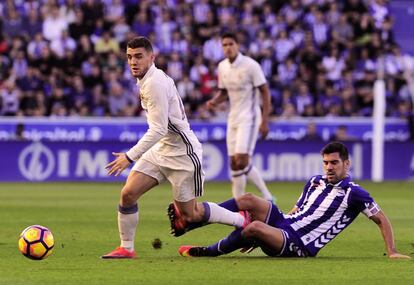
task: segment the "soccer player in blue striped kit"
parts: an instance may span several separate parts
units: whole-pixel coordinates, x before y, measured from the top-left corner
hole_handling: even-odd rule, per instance
[[[291,257],[315,257],[321,249],[352,223],[357,216],[361,212],[379,226],[389,258],[410,258],[409,256],[398,253],[395,246],[392,227],[388,219],[374,200],[362,187],[352,181],[348,173],[350,165],[349,155],[346,146],[338,142],[330,142],[321,151],[325,175],[318,175],[313,177],[307,182],[299,199],[291,211],[287,214],[282,213],[277,206],[263,199],[248,193],[238,198],[229,200],[219,205],[233,211],[247,210],[251,215],[253,221],[244,228],[235,229],[229,236],[208,247],[186,246],[181,246],[178,252],[183,256],[217,256],[228,253],[238,249],[249,249],[259,246],[268,256]],[[191,223],[186,227],[191,228]]]

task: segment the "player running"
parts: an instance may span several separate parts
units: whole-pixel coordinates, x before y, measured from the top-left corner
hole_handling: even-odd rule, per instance
[[[151,43],[146,37],[137,37],[128,42],[126,54],[132,75],[136,78],[140,89],[141,105],[146,112],[149,129],[136,145],[124,153],[113,153],[116,158],[106,166],[109,175],[118,175],[132,163],[135,163],[121,192],[118,213],[118,223],[121,245],[113,251],[101,257],[104,258],[134,258],[136,254],[134,248],[134,241],[136,229],[138,222],[138,207],[137,200],[145,193],[157,185],[167,180],[171,183],[172,189],[175,208],[181,213],[179,223],[220,223],[240,227],[247,222],[242,214],[232,212],[211,202],[197,203],[196,198],[202,196],[203,192],[204,174],[202,167],[202,150],[201,145],[189,126],[182,102],[172,79],[154,65],[155,57]]]

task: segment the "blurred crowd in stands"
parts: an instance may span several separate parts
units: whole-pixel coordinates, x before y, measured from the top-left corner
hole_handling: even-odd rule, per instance
[[[205,0],[10,0],[0,2],[0,116],[143,116],[139,101],[136,83],[130,74],[125,57],[126,42],[137,35],[146,36],[154,43],[157,55],[156,64],[174,79],[190,118],[206,120],[226,117],[227,109],[226,103],[218,112],[210,113],[203,104],[213,96],[217,88],[217,64],[223,57],[220,36],[225,30],[237,32],[242,52],[256,59],[261,65],[268,80],[272,97],[272,116],[287,118],[298,116],[371,116],[373,111],[373,85],[378,76],[384,75],[386,86],[387,116],[406,117],[413,113],[414,83],[414,60],[398,47],[393,36],[393,22],[388,0],[281,0],[277,1]]]

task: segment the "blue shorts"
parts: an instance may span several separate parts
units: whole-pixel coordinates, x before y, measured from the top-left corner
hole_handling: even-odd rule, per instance
[[[277,206],[269,202],[271,206],[269,211],[267,215],[265,223],[282,231],[284,238],[282,249],[280,251],[264,246],[261,247],[264,253],[270,256],[281,257],[306,257],[310,255],[298,236],[296,234],[290,227],[286,222],[282,212],[277,208]]]

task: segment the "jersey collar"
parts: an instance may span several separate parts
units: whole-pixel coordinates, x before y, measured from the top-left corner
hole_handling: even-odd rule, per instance
[[[230,63],[230,60],[229,62],[232,67],[236,67],[241,63],[244,56],[239,52],[236,58],[233,63]]]
[[[154,73],[156,69],[155,64],[153,63],[148,70],[142,79],[138,79],[137,77],[137,84],[141,86],[143,85],[147,78],[151,76]]]
[[[351,178],[348,174],[342,181],[338,182],[335,186],[340,187],[344,189],[346,189],[348,185],[351,180]]]
[[[347,175],[344,179],[336,183],[337,184],[333,184],[326,182],[326,184],[327,185],[334,185],[332,186],[337,187],[345,189],[347,188],[347,186],[351,180],[351,179],[350,175]],[[323,177],[325,181],[326,181],[326,177],[324,174],[324,177]]]

